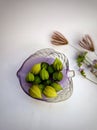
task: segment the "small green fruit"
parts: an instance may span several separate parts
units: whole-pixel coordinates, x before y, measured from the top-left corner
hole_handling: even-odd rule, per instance
[[[59,83],[55,82],[50,85],[57,91],[57,92],[63,89]]]
[[[43,68],[47,69],[49,65],[48,63],[44,62],[41,63],[41,68]]]
[[[38,86],[41,91],[42,93],[45,87],[45,85],[43,84],[39,84]]]
[[[36,75],[37,73],[38,75],[41,69],[41,63],[37,63],[39,64],[34,64],[32,67],[31,72]]]
[[[41,78],[37,75],[35,75],[34,78],[34,83],[38,84],[41,83]]]
[[[43,82],[43,83],[45,86],[50,85],[51,85],[52,81],[49,79]]]
[[[43,93],[46,97],[53,98],[57,96],[57,94],[54,88],[50,86],[46,86],[43,92]]]
[[[40,76],[42,80],[46,80],[49,79],[49,75],[48,71],[44,68],[40,71]]]
[[[34,80],[34,75],[30,72],[29,72],[26,77],[26,81],[29,82],[33,82]]]
[[[54,72],[53,75],[53,80],[57,81],[61,81],[63,77],[63,76],[62,72]]]
[[[59,60],[61,59],[56,58],[53,63],[53,66],[55,70],[60,71],[63,69],[63,65],[61,61]]]
[[[48,68],[49,75],[50,73],[51,75],[54,71],[53,65],[49,65]]]
[[[34,98],[40,98],[41,100],[42,96],[41,91],[38,86],[39,85],[32,85],[34,86],[30,87],[29,92],[30,96],[32,96]]]

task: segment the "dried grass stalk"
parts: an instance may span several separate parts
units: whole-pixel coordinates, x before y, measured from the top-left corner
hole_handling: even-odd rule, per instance
[[[85,35],[80,42],[79,45],[83,48],[90,51],[94,52],[95,51],[94,44],[90,36],[89,35]]]
[[[51,43],[55,45],[64,45],[68,44],[68,41],[60,32],[56,31],[54,32],[53,33],[51,37]]]

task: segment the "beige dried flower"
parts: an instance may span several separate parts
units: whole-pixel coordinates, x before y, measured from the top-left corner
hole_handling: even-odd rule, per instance
[[[51,37],[51,43],[55,45],[64,45],[68,44],[68,41],[67,40],[60,32],[57,31],[53,32],[53,33]]]
[[[95,51],[94,44],[91,37],[89,35],[85,35],[80,42],[79,45],[83,48],[90,51],[94,52]]]

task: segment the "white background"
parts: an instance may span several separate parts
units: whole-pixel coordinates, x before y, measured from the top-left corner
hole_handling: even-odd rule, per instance
[[[93,39],[95,43],[95,47],[97,48],[97,2],[93,0],[89,1],[83,0],[71,0],[73,1],[67,0],[26,0],[0,0],[0,130],[60,130],[58,129],[65,130],[97,130],[97,86],[80,76],[77,70],[75,58],[76,52],[73,48],[68,45],[59,47],[55,46],[50,43],[50,37],[53,31],[57,30],[64,34],[64,35],[68,40],[70,44],[77,46],[79,39],[85,34],[90,34]],[[59,103],[55,103],[51,104],[52,103],[41,102],[33,99],[26,95],[21,88],[17,76],[16,78],[16,73],[22,64],[25,59],[30,55],[39,49],[44,48],[48,48],[46,47],[53,48],[64,53],[68,57],[70,64],[70,69],[74,69],[76,74],[73,80],[74,85],[73,89],[73,93],[71,97],[67,100]]]

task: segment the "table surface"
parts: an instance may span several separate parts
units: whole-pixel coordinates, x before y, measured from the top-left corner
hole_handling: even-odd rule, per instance
[[[90,82],[85,79],[79,74],[75,59],[76,51],[69,45],[65,46],[55,46],[50,43],[50,37],[53,31],[57,30],[63,34],[68,40],[71,45],[78,46],[78,42],[81,37],[85,34],[90,34],[94,41],[97,50],[97,2],[93,0],[88,1],[88,0],[77,1],[77,0],[72,1],[60,0],[31,0],[1,0],[0,3],[0,84],[1,82],[0,89],[0,130],[60,130],[97,130],[97,85]],[[73,93],[71,97],[67,100],[62,102],[56,103],[48,103],[36,100],[26,95],[20,86],[16,73],[26,58],[38,50],[43,48],[52,48],[63,53],[68,57],[71,70],[75,70],[75,76],[73,79]]]

